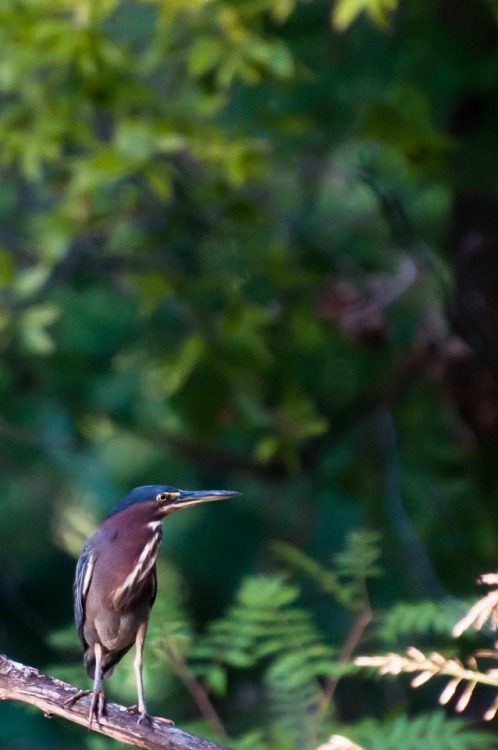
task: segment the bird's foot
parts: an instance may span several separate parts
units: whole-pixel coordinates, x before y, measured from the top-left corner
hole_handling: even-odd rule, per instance
[[[78,691],[75,695],[65,701],[64,700],[63,706],[67,706],[69,707],[74,705],[79,699],[88,695],[92,695],[94,691],[87,689],[86,690],[82,690]]]
[[[92,700],[89,715],[89,728],[91,728],[93,719],[95,718],[98,726],[103,715],[105,717],[105,699],[103,691],[95,691],[87,689],[78,691],[76,694],[64,702],[63,706],[71,706],[81,698],[90,695],[92,696]]]
[[[175,726],[172,720],[159,717],[153,717],[147,713],[146,709],[142,710],[136,705],[132,705],[126,709],[126,713],[130,713],[139,714],[137,722],[139,725],[144,723],[150,726],[154,721],[158,721],[166,724]]]
[[[175,722],[173,720],[162,717],[154,717],[154,720],[164,724],[166,724],[170,726],[175,726]]]
[[[101,690],[92,693],[92,701],[90,710],[89,715],[89,728],[91,728],[93,718],[95,717],[97,725],[101,724],[100,723],[100,719],[106,714],[105,705],[105,699],[104,692]]]
[[[140,709],[138,705],[133,705],[125,709],[127,713],[139,714],[137,722],[139,725],[144,723],[150,725],[152,722],[152,718],[145,709]]]

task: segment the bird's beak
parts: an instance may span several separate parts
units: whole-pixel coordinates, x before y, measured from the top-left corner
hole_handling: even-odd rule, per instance
[[[181,490],[180,489],[178,497],[174,498],[168,505],[169,509],[173,510],[197,504],[231,498],[242,495],[240,492],[228,490],[201,490],[197,491]]]

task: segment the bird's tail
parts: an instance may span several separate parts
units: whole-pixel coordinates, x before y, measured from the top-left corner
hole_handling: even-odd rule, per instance
[[[93,649],[87,649],[84,654],[84,663],[86,668],[87,674],[93,680],[95,676],[95,655]]]

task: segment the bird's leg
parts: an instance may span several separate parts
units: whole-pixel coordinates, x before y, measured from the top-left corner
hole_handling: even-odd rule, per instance
[[[143,622],[139,627],[135,638],[136,653],[134,663],[134,667],[137,686],[137,691],[138,705],[127,708],[127,712],[139,713],[138,723],[140,724],[145,721],[149,723],[152,722],[152,718],[148,713],[146,707],[143,683],[143,652],[148,622]],[[173,720],[156,717],[155,720],[170,725],[174,725]]]
[[[145,721],[150,721],[150,717],[147,711],[146,707],[143,683],[143,652],[147,628],[147,622],[142,622],[138,628],[135,640],[136,653],[134,661],[134,667],[137,689],[138,706],[129,707],[128,712],[136,712],[140,713],[138,721],[139,724]]]
[[[139,722],[140,724],[147,715],[148,717],[145,701],[143,682],[143,652],[147,628],[147,622],[140,624],[136,637],[136,653],[134,663],[134,667],[137,686],[138,705],[138,709],[140,713]]]
[[[98,725],[105,712],[105,699],[102,687],[102,647],[100,643],[96,643],[94,647],[95,655],[95,673],[92,694],[92,701],[89,716],[89,728],[91,728],[93,717],[95,717]]]
[[[94,650],[95,652],[95,673],[94,682],[92,690],[80,690],[63,704],[70,706],[82,697],[92,694],[92,700],[89,715],[89,729],[95,716],[98,725],[101,718],[105,713],[105,699],[102,687],[102,648],[100,644],[95,644]]]

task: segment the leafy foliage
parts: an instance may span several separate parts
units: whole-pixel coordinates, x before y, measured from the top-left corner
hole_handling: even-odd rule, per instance
[[[71,585],[78,546],[113,503],[131,487],[157,481],[188,487],[235,487],[244,495],[226,506],[177,514],[165,527],[159,592],[146,655],[148,693],[179,723],[199,715],[196,731],[218,733],[225,725],[243,746],[269,749],[317,743],[347,720],[345,734],[381,705],[386,717],[433,707],[401,687],[394,695],[351,675],[338,683],[373,616],[372,636],[405,638],[411,629],[430,646],[443,637],[455,597],[466,596],[476,571],[495,568],[498,543],[495,457],[498,434],[497,358],[496,239],[496,58],[496,2],[397,3],[393,0],[76,0],[3,0],[0,6],[0,496],[0,635],[8,654],[83,682],[71,620]],[[88,747],[97,740],[2,704],[0,718],[5,750],[32,748]],[[125,660],[108,689],[122,700],[134,701],[131,661]],[[277,573],[268,546],[275,539],[290,576]],[[376,537],[355,532],[364,527],[383,533],[382,561]],[[219,655],[225,619],[233,639]],[[310,647],[291,649],[296,636]],[[324,706],[310,720],[310,705]]]
[[[467,666],[456,656],[446,657],[434,651],[428,656],[412,646],[407,649],[406,654],[391,653],[383,656],[361,656],[356,658],[355,663],[361,667],[376,667],[381,675],[391,674],[398,675],[402,673],[418,673],[411,681],[411,687],[419,687],[435,677],[444,676],[450,678],[440,696],[439,701],[443,706],[456,697],[455,710],[461,713],[467,708],[477,685],[498,688],[497,672],[495,668],[483,669],[477,665],[482,658],[494,661],[498,658],[498,653],[496,649],[479,650],[467,660]],[[498,593],[495,588],[468,609],[452,628],[452,635],[457,638],[471,627],[480,631],[489,619],[495,627],[496,622]],[[416,628],[412,626],[413,632],[425,632],[434,624],[434,608],[428,608],[425,602],[421,611],[430,614]],[[496,696],[484,714],[484,719],[489,720],[494,719],[498,710],[498,698]],[[498,576],[493,573],[481,576],[480,582],[495,586],[498,582]],[[458,694],[461,684],[465,689]],[[396,615],[394,621],[396,625]]]
[[[381,26],[387,26],[389,19],[389,12],[395,10],[398,4],[397,0],[336,0],[333,8],[332,19],[334,25],[337,30],[342,31],[348,28],[351,24],[362,12],[366,12],[373,21]]]
[[[286,728],[296,742],[309,746],[306,735],[309,730],[309,719],[319,703],[321,694],[319,677],[332,677],[334,650],[323,641],[307,611],[295,605],[300,591],[281,576],[266,577],[256,576],[245,581],[234,604],[222,619],[211,623],[206,635],[198,640],[192,653],[195,673],[204,679],[208,687],[222,694],[226,691],[226,671],[228,667],[248,668],[264,664],[264,685],[273,718],[281,728]]]
[[[353,665],[345,663],[336,646],[320,632],[310,612],[299,605],[300,589],[287,575],[275,574],[271,576],[256,575],[245,579],[234,602],[223,617],[210,623],[206,633],[196,639],[189,653],[189,667],[213,695],[226,696],[230,672],[242,670],[261,676],[267,710],[262,712],[261,721],[267,725],[266,737],[285,737],[290,746],[314,747],[327,707],[327,686],[354,669]],[[342,604],[356,610],[352,597],[356,590],[355,584],[372,573],[372,563],[377,557],[378,539],[367,532],[354,532],[344,552],[337,555],[336,562],[338,577],[330,570],[316,564],[301,553],[295,553],[304,566],[318,571],[318,580],[322,585],[334,580],[334,589],[324,588]],[[351,553],[363,550],[363,555],[352,560]],[[285,546],[286,554],[292,558],[290,547]]]
[[[456,621],[466,610],[465,602],[454,599],[447,600],[433,600],[410,603],[400,601],[381,616],[378,628],[379,637],[384,641],[391,642],[397,642],[406,636],[414,637],[421,635],[435,636],[439,635],[449,637]]]
[[[477,668],[466,668],[458,659],[445,657],[436,653],[426,656],[412,646],[405,656],[390,654],[385,657],[359,657],[353,658],[320,632],[308,611],[299,605],[300,589],[287,575],[275,574],[271,576],[256,575],[245,579],[234,602],[223,617],[210,623],[206,633],[192,641],[183,636],[183,657],[180,662],[175,656],[178,628],[161,619],[162,637],[153,636],[153,646],[160,661],[169,654],[170,666],[181,673],[187,668],[203,683],[208,693],[222,697],[227,694],[230,675],[241,671],[258,675],[264,687],[258,687],[268,708],[260,713],[260,722],[267,726],[258,733],[248,732],[236,747],[260,749],[293,747],[314,748],[319,738],[330,724],[327,717],[331,695],[340,679],[355,674],[358,667],[377,667],[382,674],[416,673],[411,685],[420,686],[435,676],[451,677],[441,696],[440,702],[445,703],[453,697],[460,683],[497,685],[492,669],[489,673],[478,672]],[[450,720],[441,713],[429,713],[413,718],[402,716],[384,723],[361,718],[353,727],[345,727],[344,748],[350,747],[350,742],[359,742],[362,750],[396,747],[411,749],[422,743],[427,747],[469,750],[491,747],[491,736],[469,728],[465,722]],[[274,545],[274,550],[300,570],[311,576],[320,588],[354,613],[358,611],[358,583],[378,574],[379,538],[372,533],[357,531],[351,534],[344,550],[336,554],[331,568],[313,561],[302,552],[283,544]],[[380,618],[382,638],[394,631],[399,636],[447,632],[450,615],[465,608],[451,601],[439,608],[436,602],[397,606]],[[472,692],[466,689],[459,699],[455,710],[464,711]],[[337,736],[331,743],[332,750],[342,747]],[[368,606],[363,587],[363,607]],[[182,623],[182,614],[172,620]]]
[[[375,721],[363,722],[354,733],[355,739],[360,742],[365,750],[414,750],[422,746],[430,750],[479,750],[493,747],[494,739],[492,735],[483,733],[469,728],[465,722],[453,719],[449,722],[442,712],[432,712],[434,713],[412,718],[401,716],[381,724]]]
[[[381,570],[377,564],[380,553],[379,543],[380,539],[378,533],[374,532],[356,530],[351,532],[347,537],[345,549],[333,557],[331,566],[325,566],[312,559],[301,551],[288,544],[280,542],[273,545],[274,552],[283,560],[310,576],[318,587],[328,594],[333,596],[347,609],[354,611],[360,610],[368,606],[365,585],[368,579],[381,575]]]

